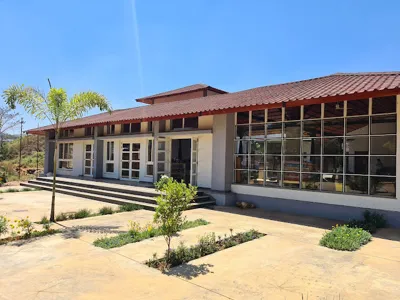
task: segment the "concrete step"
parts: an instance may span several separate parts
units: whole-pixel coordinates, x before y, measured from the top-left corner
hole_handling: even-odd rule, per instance
[[[69,184],[65,184],[62,182],[57,181],[56,186],[57,188],[74,190],[79,192],[88,193],[116,198],[119,198],[124,200],[144,202],[146,203],[155,204],[157,203],[155,197],[143,196],[134,192],[136,191],[127,190],[123,193],[119,192],[104,190],[100,190],[95,187],[85,187],[77,186]],[[47,181],[35,180],[31,180],[27,183],[31,183],[37,185],[48,187],[52,187],[52,183]],[[208,196],[197,196],[194,202],[198,203],[202,202],[206,202],[210,200]]]
[[[141,189],[139,189],[139,194],[136,194],[136,188],[132,189],[131,187],[127,189],[120,188],[118,187],[113,190],[108,185],[107,189],[98,189],[99,185],[85,182],[78,185],[71,181],[57,179],[56,186],[56,192],[99,201],[121,205],[129,203],[132,203],[140,205],[145,209],[154,210],[157,205],[155,197],[159,195],[151,193],[153,196],[146,196],[141,193]],[[52,190],[52,179],[41,180],[31,180],[26,183],[21,183],[21,185],[33,188],[39,188],[50,191]],[[203,195],[197,197],[190,205],[189,209],[204,207],[215,205],[215,201],[210,199],[208,195],[203,194]]]

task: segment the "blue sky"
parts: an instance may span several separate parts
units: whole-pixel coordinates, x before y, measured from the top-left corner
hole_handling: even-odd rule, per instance
[[[0,91],[15,83],[22,83],[47,90],[47,77],[51,79],[53,86],[65,88],[69,94],[91,89],[104,94],[111,102],[114,108],[123,108],[136,106],[135,98],[196,83],[205,83],[230,92],[266,85],[321,76],[337,72],[384,71],[400,70],[400,27],[399,22],[400,0],[373,1],[340,0],[336,1],[273,1],[197,0],[185,1],[117,0],[0,0]],[[37,121],[23,112],[27,128],[36,127]]]

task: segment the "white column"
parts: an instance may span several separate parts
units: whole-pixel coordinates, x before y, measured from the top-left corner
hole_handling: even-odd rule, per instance
[[[158,146],[159,126],[159,121],[153,121],[153,138],[154,136],[153,145],[153,181],[154,183],[157,182],[158,172]]]

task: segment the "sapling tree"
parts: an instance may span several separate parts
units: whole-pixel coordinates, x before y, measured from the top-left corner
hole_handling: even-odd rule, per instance
[[[154,222],[158,224],[167,244],[167,250],[166,261],[169,262],[171,247],[171,241],[173,236],[178,232],[185,221],[185,217],[183,215],[183,211],[187,209],[189,204],[195,197],[197,193],[197,187],[183,183],[185,182],[177,182],[174,178],[163,176],[156,184],[156,189],[162,193],[156,199],[158,205],[154,217]]]
[[[98,108],[102,111],[109,111],[111,114],[111,107],[105,96],[92,91],[83,92],[76,94],[69,98],[65,90],[61,88],[51,88],[47,94],[35,88],[22,85],[12,85],[2,93],[5,101],[11,109],[15,109],[17,104],[21,105],[25,110],[28,113],[40,120],[46,120],[51,124],[55,134],[55,148],[53,160],[53,176],[52,195],[50,221],[55,222],[55,195],[58,143],[60,131],[63,128],[66,121],[73,120],[81,117],[91,109]]]

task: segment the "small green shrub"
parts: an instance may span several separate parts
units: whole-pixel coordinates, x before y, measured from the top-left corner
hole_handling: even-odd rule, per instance
[[[8,192],[13,193],[14,192],[18,192],[21,190],[14,188],[9,188],[4,191],[4,192]]]
[[[79,219],[86,218],[91,216],[91,211],[88,209],[82,209],[78,211],[73,214],[72,215],[72,219]]]
[[[63,221],[68,220],[68,214],[64,213],[60,213],[56,216],[55,220],[58,221]]]
[[[48,218],[45,216],[44,216],[40,219],[42,220],[38,223],[42,224],[45,224],[50,222]]]
[[[337,250],[348,251],[354,251],[358,249],[363,245],[367,244],[371,239],[372,235],[368,232],[360,228],[352,228],[345,225],[341,226],[337,225],[330,231],[325,233],[320,241],[320,245],[329,248]]]
[[[125,212],[139,210],[144,208],[140,205],[132,203],[128,203],[126,204],[120,205],[118,211],[121,212]]]
[[[0,216],[0,238],[3,234],[4,236],[8,231],[8,224],[9,220],[4,216]]]
[[[347,223],[348,227],[357,228],[361,228],[371,233],[375,233],[377,229],[388,227],[388,224],[386,219],[383,214],[380,214],[376,212],[371,212],[368,210],[366,210],[363,215],[363,220],[359,220],[353,219],[351,220]]]
[[[40,222],[38,223],[42,224],[42,226],[45,231],[49,231],[51,226],[51,224],[49,220],[46,216],[43,216]]]
[[[102,215],[106,215],[113,214],[114,212],[112,208],[113,207],[105,206],[99,209],[99,214]]]

